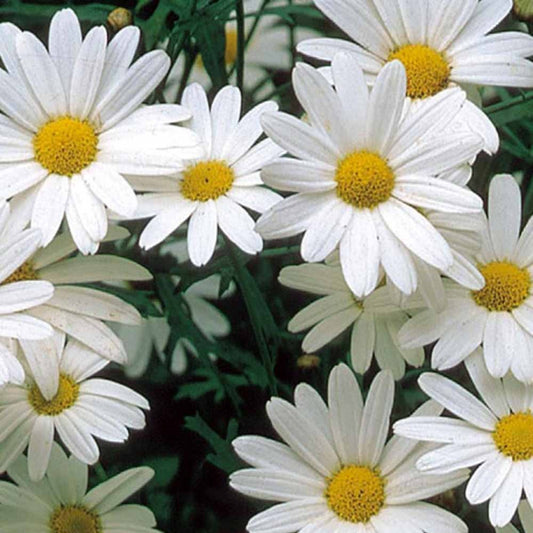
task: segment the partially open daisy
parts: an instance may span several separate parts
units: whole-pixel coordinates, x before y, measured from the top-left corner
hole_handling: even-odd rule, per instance
[[[432,364],[434,368],[442,370],[450,368],[461,362],[482,343],[489,373],[495,377],[502,377],[510,370],[520,381],[533,382],[533,359],[530,354],[533,344],[533,245],[533,220],[529,221],[520,237],[521,211],[521,199],[520,190],[512,175],[498,175],[491,182],[489,192],[488,219],[484,226],[477,268],[486,281],[482,289],[473,291],[463,288],[452,282],[447,283],[448,307],[438,315],[427,309],[414,317],[400,330],[400,342],[407,347],[421,346],[439,340],[432,351]]]
[[[480,465],[471,476],[466,488],[466,497],[471,504],[477,505],[489,500],[489,518],[493,526],[504,526],[512,519],[524,490],[529,503],[533,503],[533,388],[519,382],[509,374],[502,380],[491,377],[486,368],[480,348],[466,362],[467,370],[483,402],[463,388],[445,377],[431,373],[423,374],[418,381],[423,391],[460,419],[432,416],[405,419],[394,424],[394,433],[407,438],[444,444],[419,458],[415,465],[422,472],[439,476],[473,466]]]
[[[54,444],[51,451],[50,463],[44,478],[37,483],[28,477],[28,460],[21,455],[8,470],[8,474],[16,484],[4,482],[0,496],[0,530],[5,531],[17,530],[26,532],[59,533],[115,533],[122,531],[141,533],[157,533],[155,517],[149,509],[141,505],[122,505],[124,501],[148,483],[155,473],[148,467],[133,468],[116,475],[88,491],[88,467],[73,456],[67,457],[58,445]],[[24,498],[18,498],[19,494],[24,494]]]
[[[326,345],[347,329],[351,327],[350,355],[353,369],[359,373],[367,372],[374,354],[380,368],[390,370],[396,380],[404,375],[406,362],[416,367],[422,365],[424,358],[424,349],[405,350],[400,347],[397,338],[397,334],[402,325],[408,320],[410,315],[392,300],[389,289],[384,286],[377,289],[367,297],[360,299],[355,296],[346,283],[339,265],[304,264],[296,266],[289,266],[282,269],[278,279],[282,285],[322,296],[318,300],[307,306],[295,315],[288,324],[289,331],[298,332],[311,328],[304,338],[302,345],[304,352],[312,353]],[[423,305],[418,298],[418,306]]]
[[[370,95],[357,61],[350,54],[340,53],[334,57],[332,67],[336,90],[312,67],[300,63],[294,71],[293,80],[296,93],[309,118],[310,124],[283,113],[265,115],[262,122],[268,135],[296,158],[281,158],[265,168],[262,174],[265,183],[277,189],[299,193],[282,200],[260,218],[256,227],[265,239],[283,238],[304,232],[301,248],[302,257],[309,262],[321,261],[338,246],[343,273],[351,290],[360,298],[371,293],[376,287],[382,266],[390,280],[404,293],[411,294],[417,288],[417,275],[412,256],[444,272],[455,263],[450,246],[418,208],[447,213],[474,213],[482,210],[482,200],[472,192],[449,181],[433,177],[463,164],[476,155],[481,148],[481,139],[473,134],[434,135],[438,128],[453,118],[465,100],[459,89],[444,92],[420,112],[402,118],[406,79],[405,70],[399,61],[394,61],[382,70]]]
[[[142,195],[136,217],[154,217],[142,232],[139,243],[142,247],[148,249],[161,242],[189,218],[187,242],[189,256],[193,264],[200,267],[209,261],[215,249],[219,227],[226,236],[246,253],[254,254],[262,249],[262,239],[254,229],[255,222],[242,206],[261,213],[282,199],[279,195],[263,187],[259,172],[263,166],[284,152],[268,139],[256,144],[263,131],[259,120],[263,113],[277,110],[275,102],[265,102],[256,106],[240,119],[241,109],[241,93],[236,87],[226,86],[217,93],[210,110],[204,88],[197,84],[193,84],[186,88],[182,103],[191,110],[193,115],[190,126],[202,140],[205,156],[193,161],[176,177],[161,183],[157,193]],[[143,187],[145,182],[138,181],[136,186]]]
[[[163,51],[150,51],[131,65],[141,35],[138,28],[130,26],[120,31],[108,45],[105,27],[93,28],[83,40],[78,19],[71,9],[58,11],[51,21],[48,50],[32,33],[21,31],[10,23],[0,24],[0,57],[6,70],[0,70],[0,110],[4,113],[0,122],[0,147],[2,166],[0,170],[0,197],[17,199],[31,205],[28,215],[32,227],[42,229],[44,246],[52,240],[65,216],[77,246],[84,253],[94,253],[107,231],[106,207],[125,217],[132,215],[137,206],[136,194],[123,175],[157,176],[182,169],[182,158],[199,153],[197,136],[189,130],[171,124],[189,118],[190,113],[179,106],[157,105],[142,108],[142,103],[163,78],[171,62]]]
[[[25,384],[9,384],[0,391],[0,472],[5,471],[28,446],[29,475],[34,480],[40,480],[46,472],[56,431],[64,445],[82,462],[93,465],[98,459],[100,453],[94,437],[111,442],[124,442],[128,436],[128,428],[142,429],[146,423],[142,409],[150,409],[147,400],[127,387],[111,381],[90,377],[109,363],[77,341],[71,340],[64,346],[65,336],[57,333],[52,340],[32,341],[21,341],[24,362],[27,366]]]
[[[355,56],[364,70],[367,81],[373,83],[381,70],[391,61],[400,60],[407,70],[406,96],[414,100],[428,98],[451,86],[459,84],[533,87],[533,64],[526,59],[533,54],[533,38],[524,32],[503,32],[487,35],[509,12],[513,5],[512,0],[448,0],[443,2],[428,0],[409,2],[401,0],[314,0],[316,6],[355,42],[328,38],[311,39],[298,44],[298,51],[321,60],[331,61],[336,53],[341,50],[349,52]],[[476,105],[467,101],[458,117],[484,138],[484,148],[491,153],[498,149],[498,134],[490,121]]]
[[[89,347],[103,357],[119,363],[125,363],[127,355],[122,342],[103,321],[107,321],[137,325],[141,323],[141,316],[135,308],[121,299],[107,292],[82,285],[97,282],[112,282],[130,280],[149,280],[152,276],[146,269],[130,260],[114,255],[101,254],[94,256],[84,256],[68,257],[76,250],[76,246],[69,232],[56,237],[48,246],[39,250],[32,254],[25,254],[26,260],[10,275],[10,279],[25,283],[46,282],[53,285],[54,294],[44,302],[28,311],[31,316],[47,323]],[[103,241],[111,241],[130,235],[126,229],[114,226],[110,228]],[[6,334],[0,331],[0,336]]]
[[[523,533],[533,533],[533,510],[527,501],[523,499],[520,503],[518,507],[518,512],[523,529]],[[519,530],[515,528],[512,524],[508,524],[502,528],[497,527],[496,530],[497,533],[519,533]]]
[[[254,467],[232,473],[229,484],[242,493],[265,500],[283,502],[253,517],[246,527],[252,533],[283,533],[319,531],[323,533],[360,533],[364,532],[393,533],[403,529],[430,533],[441,531],[466,532],[467,528],[459,518],[434,505],[420,501],[457,486],[465,480],[465,471],[435,477],[421,474],[415,469],[415,462],[425,450],[416,442],[395,437],[386,444],[394,391],[392,375],[386,371],[380,372],[373,381],[364,405],[360,389],[354,376],[346,364],[333,368],[329,378],[327,406],[314,389],[303,383],[295,390],[295,406],[279,398],[273,398],[267,405],[267,413],[277,433],[286,441],[287,445],[257,436],[242,436],[232,442],[239,456]],[[440,413],[439,405],[428,401],[414,416]]]

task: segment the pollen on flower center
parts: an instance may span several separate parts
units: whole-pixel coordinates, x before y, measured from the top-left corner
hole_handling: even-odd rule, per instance
[[[505,262],[492,262],[485,265],[478,267],[485,279],[485,286],[481,290],[472,292],[472,297],[477,304],[486,308],[490,311],[510,311],[520,306],[530,294],[531,284],[531,278],[529,273],[526,269],[522,269],[513,263]]]
[[[103,531],[99,515],[89,510],[82,506],[71,505],[63,506],[56,509],[51,516],[49,522],[49,528],[52,533],[100,533]]]
[[[3,281],[2,284],[6,284],[23,281],[34,280],[38,279],[38,275],[31,262],[32,261],[26,261]]]
[[[338,196],[347,203],[359,208],[373,208],[390,198],[395,182],[395,178],[393,173],[386,161],[376,154],[365,151],[351,153],[340,161],[337,167],[335,178],[337,184],[336,191]]]
[[[385,484],[379,473],[365,466],[350,465],[344,467],[330,479],[325,495],[329,508],[342,519],[354,523],[367,523],[371,517],[377,514],[383,506],[385,501]]]
[[[98,138],[96,132],[88,122],[67,116],[46,123],[37,133],[33,140],[36,161],[52,173],[67,176],[72,176],[78,173],[89,165],[95,160],[97,153]]]
[[[493,439],[497,447],[502,454],[511,458],[515,461],[521,461],[533,458],[533,415],[530,411],[511,414],[500,419],[493,433]]]
[[[402,47],[391,53],[388,58],[388,61],[399,60],[405,67],[407,79],[407,96],[416,99],[429,97],[436,94],[448,86],[450,74],[450,67],[448,63],[441,53],[425,45],[419,44],[410,44]]]
[[[42,416],[56,416],[74,405],[78,398],[79,394],[79,384],[73,378],[61,373],[59,380],[59,386],[56,394],[51,400],[47,400],[42,394],[37,384],[35,384],[29,389],[28,394],[29,401],[36,413]]]
[[[181,183],[181,192],[185,198],[194,201],[206,201],[212,199],[216,199],[230,190],[234,180],[234,175],[233,171],[227,164],[222,161],[213,160],[211,161],[202,161],[190,167],[184,172],[183,179]]]

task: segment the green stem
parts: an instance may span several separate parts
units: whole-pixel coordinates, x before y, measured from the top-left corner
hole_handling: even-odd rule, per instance
[[[263,365],[266,370],[268,378],[270,394],[274,396],[278,394],[277,384],[274,372],[274,363],[262,325],[262,320],[260,315],[258,315],[251,288],[253,287],[253,293],[262,297],[259,290],[256,285],[254,280],[242,262],[233,244],[224,236],[229,255],[234,267],[234,272],[249,315]]]
[[[237,85],[241,91],[243,91],[244,73],[244,56],[246,44],[245,40],[244,9],[243,0],[236,0],[237,30],[237,58],[236,62],[237,78]]]
[[[506,100],[507,101],[497,103],[487,107],[484,109],[485,113],[489,115],[497,112],[505,110],[515,105],[523,103],[527,101],[533,100],[533,91],[524,94],[520,96]]]
[[[108,476],[104,468],[100,462],[96,462],[94,466],[96,475],[101,483],[105,482],[108,478]]]

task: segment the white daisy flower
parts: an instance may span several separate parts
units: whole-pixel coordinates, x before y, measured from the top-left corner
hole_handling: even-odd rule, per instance
[[[70,234],[66,233],[56,237],[48,246],[31,254],[25,253],[25,261],[11,274],[9,279],[21,283],[37,283],[32,280],[41,280],[53,285],[53,294],[44,302],[34,307],[26,313],[71,336],[105,358],[120,363],[126,363],[127,354],[121,341],[103,321],[108,321],[138,325],[143,321],[139,313],[132,305],[109,293],[79,285],[94,282],[105,282],[129,280],[149,280],[152,276],[145,268],[128,259],[112,255],[101,254],[94,256],[84,256],[68,257],[76,250],[76,246]],[[128,230],[115,226],[110,228],[102,242],[115,240],[129,236]],[[0,336],[7,334],[0,331]]]
[[[290,533],[299,531],[329,533],[394,533],[399,530],[435,533],[447,531],[466,532],[468,528],[459,518],[434,505],[420,501],[455,487],[465,480],[465,471],[437,476],[421,475],[415,468],[415,463],[425,448],[416,442],[394,437],[385,445],[394,395],[394,382],[389,371],[380,371],[371,385],[365,405],[355,377],[346,365],[339,365],[331,371],[328,387],[328,408],[315,390],[304,383],[295,389],[295,406],[279,398],[273,398],[267,405],[267,413],[276,431],[288,445],[257,436],[242,436],[232,442],[238,455],[253,467],[232,473],[229,484],[235,489],[250,496],[271,501],[284,502],[254,516],[246,526],[250,533]],[[428,402],[416,412],[416,416],[432,414],[436,415],[442,411],[436,403]]]
[[[9,205],[5,202],[0,202],[0,387],[11,381],[21,383],[24,379],[24,372],[18,360],[14,357],[11,339],[21,339],[32,340],[45,338],[51,336],[53,331],[50,325],[43,321],[30,315],[29,311],[50,301],[54,293],[54,288],[50,281],[33,279],[20,279],[18,273],[28,259],[35,253],[39,246],[42,238],[41,233],[38,229],[23,230],[12,235],[9,234],[10,222],[10,212]]]
[[[465,99],[460,90],[450,90],[430,100],[417,112],[402,118],[406,79],[405,70],[398,60],[387,65],[378,76],[370,95],[362,71],[353,56],[341,53],[334,57],[332,66],[336,90],[312,67],[300,63],[294,71],[293,80],[296,93],[309,118],[310,125],[284,113],[266,114],[262,121],[267,135],[298,159],[281,158],[266,167],[261,175],[266,183],[276,189],[299,193],[281,201],[259,219],[256,228],[265,239],[283,238],[304,232],[301,248],[302,258],[308,262],[321,261],[338,246],[343,273],[349,287],[358,298],[369,295],[376,287],[382,266],[389,279],[403,293],[412,294],[418,286],[413,256],[444,272],[453,266],[454,258],[450,246],[418,208],[429,209],[444,213],[476,213],[482,210],[482,199],[465,188],[434,176],[464,164],[481,150],[481,139],[473,134],[459,134],[437,137],[434,133],[457,113]]]
[[[523,529],[523,533],[533,533],[533,510],[525,499],[519,503],[518,512]],[[508,524],[502,528],[496,528],[496,533],[519,533],[518,529],[515,528],[512,524]]]
[[[137,378],[143,375],[147,370],[154,348],[161,362],[167,360],[164,351],[169,341],[171,330],[165,317],[149,317],[143,321],[141,326],[131,326],[119,324],[114,329],[123,342],[128,356],[128,360],[124,367],[125,374],[132,378]],[[183,292],[182,296],[188,307],[191,319],[205,337],[211,341],[228,336],[231,330],[231,324],[226,316],[209,301],[218,300],[221,277],[218,273],[213,275],[194,283]],[[179,338],[176,343],[171,355],[170,371],[175,374],[183,374],[187,368],[187,351],[197,358],[198,354],[196,347],[186,338]],[[236,290],[233,282],[221,298],[229,297]],[[179,284],[179,277],[173,276],[174,281]]]
[[[404,375],[406,362],[416,367],[422,366],[424,359],[424,349],[405,350],[400,347],[397,338],[397,334],[400,328],[409,318],[408,313],[394,302],[387,287],[380,287],[363,299],[357,298],[345,283],[340,265],[303,264],[296,266],[289,266],[282,269],[278,279],[282,285],[321,296],[321,298],[306,307],[296,314],[288,324],[289,331],[298,332],[312,328],[303,339],[302,348],[306,353],[313,353],[329,343],[345,330],[351,327],[350,353],[352,366],[355,371],[362,374],[368,370],[374,353],[380,368],[392,371],[394,379],[399,379]],[[418,299],[418,307],[424,304]]]
[[[533,501],[533,388],[519,382],[509,374],[502,380],[491,377],[484,362],[482,352],[479,348],[466,362],[466,367],[474,385],[483,401],[479,400],[469,392],[445,377],[431,373],[424,374],[417,380],[423,391],[460,419],[435,416],[405,419],[394,424],[394,432],[402,437],[443,444],[437,448],[419,458],[416,465],[421,472],[439,476],[473,466],[480,465],[471,476],[466,488],[466,498],[473,506],[489,500],[489,519],[493,526],[504,526],[512,519],[524,490],[529,502]]]
[[[448,369],[458,364],[474,351],[482,343],[485,358],[490,374],[495,377],[503,377],[510,369],[517,379],[527,382],[533,381],[533,361],[530,355],[533,345],[533,294],[531,278],[533,274],[533,220],[529,221],[520,237],[521,209],[520,189],[511,175],[498,175],[491,182],[489,192],[488,216],[481,239],[481,250],[477,258],[479,271],[485,279],[485,285],[481,290],[471,291],[451,282],[446,285],[448,307],[438,315],[427,309],[414,317],[401,329],[399,336],[401,344],[406,347],[422,346],[438,340],[432,352],[432,367],[441,370]]]
[[[142,409],[150,409],[147,400],[127,387],[111,381],[90,377],[110,363],[96,353],[74,340],[70,340],[66,346],[64,334],[56,334],[52,339],[39,341],[20,341],[26,365],[26,380],[23,385],[9,384],[0,391],[0,473],[5,471],[28,446],[29,475],[34,480],[40,480],[44,475],[49,463],[50,454],[56,431],[64,445],[81,461],[87,464],[93,464],[99,459],[99,450],[94,437],[111,442],[124,442],[128,436],[127,428],[142,429],[146,423]]]
[[[132,468],[111,478],[88,491],[88,467],[73,456],[67,457],[58,445],[54,444],[52,448],[50,462],[44,478],[37,483],[28,477],[28,460],[21,455],[7,471],[16,484],[4,482],[0,496],[0,529],[7,532],[17,530],[29,533],[115,533],[123,531],[141,533],[157,533],[155,517],[147,507],[137,504],[123,505],[124,501],[150,481],[154,474],[153,470],[147,467]]]
[[[254,254],[261,250],[263,245],[261,237],[254,229],[255,222],[242,206],[261,213],[282,199],[279,195],[263,187],[259,172],[262,167],[284,152],[268,139],[255,144],[263,132],[259,119],[264,113],[277,110],[275,102],[265,102],[256,106],[241,119],[241,93],[236,87],[226,86],[217,93],[210,110],[204,89],[199,84],[192,84],[185,89],[182,103],[191,110],[193,115],[190,126],[202,140],[205,156],[189,164],[182,173],[161,182],[158,192],[140,197],[137,217],[154,217],[142,232],[139,243],[143,248],[148,249],[161,242],[189,218],[187,242],[189,257],[194,265],[201,266],[209,261],[215,249],[219,227],[226,236],[246,253]],[[144,187],[142,180],[137,182],[138,187]]]
[[[280,18],[275,15],[265,14],[259,18],[245,51],[244,88],[249,91],[257,89],[261,83],[261,88],[257,96],[271,92],[275,87],[270,78],[268,71],[290,70],[293,64],[293,60],[290,41],[290,28],[284,23],[280,24]],[[226,42],[224,59],[227,72],[234,71],[230,79],[233,84],[236,79],[235,63],[237,58],[237,43],[238,37],[236,20],[228,20],[225,25],[225,36]],[[182,54],[172,67],[164,93],[166,101],[175,101],[185,65],[185,59]],[[189,80],[198,83],[208,90],[212,85],[211,80],[199,55],[193,67]],[[318,32],[308,28],[298,26],[293,29],[293,38],[296,42],[320,36]],[[244,0],[245,15],[257,14],[261,8],[262,0]],[[245,20],[245,33],[248,37],[255,22],[255,17],[247,16]],[[282,2],[269,2],[269,8],[275,7]],[[235,11],[230,15],[235,17]]]
[[[415,101],[435,95],[448,87],[459,85],[489,85],[519,87],[533,87],[533,64],[525,59],[533,54],[533,38],[526,33],[516,32],[501,32],[488,35],[505,17],[513,6],[512,0],[450,0],[443,2],[428,0],[407,1],[403,0],[314,0],[317,7],[355,42],[340,39],[322,38],[304,41],[297,46],[299,52],[329,62],[339,50],[347,51],[355,56],[363,69],[368,82],[374,83],[377,75],[389,61],[400,60],[407,70],[406,95]],[[494,153],[499,147],[498,134],[491,122],[475,104],[467,101],[457,118],[483,137],[485,150]]]
[[[10,23],[0,24],[0,57],[6,70],[0,70],[0,128],[1,167],[0,171],[1,197],[29,204],[29,220],[33,228],[41,228],[44,246],[51,241],[65,216],[76,244],[83,253],[94,253],[107,232],[107,208],[125,217],[132,215],[137,206],[136,194],[123,175],[159,176],[182,168],[182,158],[199,153],[197,136],[189,130],[171,124],[189,118],[190,113],[177,105],[157,105],[143,108],[142,103],[163,78],[170,65],[170,59],[160,50],[147,53],[131,65],[140,37],[139,29],[131,26],[120,31],[108,45],[105,27],[94,27],[83,40],[78,19],[71,9],[58,11],[51,21],[48,50],[32,33],[22,31]]]

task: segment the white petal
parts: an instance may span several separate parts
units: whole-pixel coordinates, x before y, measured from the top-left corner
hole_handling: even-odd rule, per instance
[[[198,204],[189,221],[187,240],[189,257],[192,263],[197,266],[202,266],[210,260],[214,252],[217,236],[217,211],[215,201],[210,200]]]
[[[490,235],[496,256],[501,260],[510,259],[518,241],[521,219],[521,198],[520,189],[514,178],[510,175],[497,175],[491,181],[489,191],[488,218]]]

